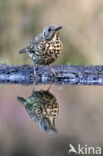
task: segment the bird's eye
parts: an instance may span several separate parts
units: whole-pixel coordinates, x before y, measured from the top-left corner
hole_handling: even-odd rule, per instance
[[[51,28],[49,28],[48,31],[49,33],[51,30]]]

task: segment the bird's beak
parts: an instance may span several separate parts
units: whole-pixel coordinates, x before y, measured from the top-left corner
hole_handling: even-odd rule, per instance
[[[63,26],[57,26],[55,29],[55,31],[57,31],[63,28],[61,27]]]

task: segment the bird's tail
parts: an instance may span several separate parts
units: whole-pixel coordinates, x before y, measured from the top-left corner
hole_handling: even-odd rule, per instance
[[[18,95],[17,99],[20,103],[25,104],[26,103],[26,99],[22,98],[24,97],[19,97]]]
[[[24,48],[19,51],[19,54],[27,53],[28,51],[28,47]]]

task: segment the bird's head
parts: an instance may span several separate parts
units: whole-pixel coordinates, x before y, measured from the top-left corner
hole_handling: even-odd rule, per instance
[[[54,25],[50,25],[46,27],[45,27],[43,31],[43,38],[46,40],[50,40],[56,35],[58,35],[59,30],[63,27],[61,26]]]

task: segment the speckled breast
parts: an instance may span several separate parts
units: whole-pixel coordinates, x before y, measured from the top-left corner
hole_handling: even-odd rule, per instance
[[[45,117],[49,117],[51,116],[52,118],[56,118],[57,115],[59,111],[59,105],[57,101],[57,100],[53,94],[47,91],[43,90],[39,91],[35,91],[32,96],[31,96],[27,99],[26,106],[25,106],[31,118],[34,117],[34,116],[39,118],[39,117],[41,118],[45,116]]]
[[[32,59],[34,63],[34,64],[41,65],[48,65],[54,62],[58,57],[62,51],[63,50],[63,46],[60,40],[55,40],[55,42],[53,41],[46,41],[42,42],[36,47],[34,47],[34,53],[29,54]]]

